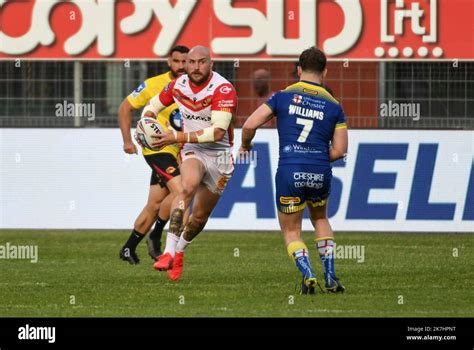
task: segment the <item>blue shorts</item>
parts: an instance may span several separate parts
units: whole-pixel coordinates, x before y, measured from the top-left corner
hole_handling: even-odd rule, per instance
[[[325,205],[329,196],[332,177],[331,166],[323,166],[299,164],[288,164],[286,165],[280,165],[277,170],[276,177],[276,204],[279,211],[283,213],[293,213],[304,209],[308,204],[314,207]]]

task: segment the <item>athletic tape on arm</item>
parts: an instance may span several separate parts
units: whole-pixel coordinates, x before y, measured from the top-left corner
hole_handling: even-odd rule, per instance
[[[160,111],[167,107],[166,106],[162,104],[159,98],[159,95],[155,95],[150,101],[148,105],[146,106],[145,107],[142,112],[141,117],[142,119],[145,115],[145,113],[149,111],[153,113],[155,116],[156,117]]]
[[[214,135],[214,129],[218,128],[225,130],[227,130],[231,122],[232,118],[232,113],[228,112],[220,111],[211,111],[211,120],[212,126],[207,128],[203,129],[203,134],[197,135],[198,143],[215,142]]]

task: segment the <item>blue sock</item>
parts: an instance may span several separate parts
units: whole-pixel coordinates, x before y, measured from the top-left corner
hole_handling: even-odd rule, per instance
[[[304,242],[300,241],[293,241],[287,246],[287,250],[289,255],[293,260],[295,262],[296,266],[303,276],[305,278],[314,274],[309,258],[308,250]]]
[[[308,256],[302,256],[300,257],[295,259],[295,263],[297,267],[301,273],[303,277],[307,277],[313,275],[313,270],[310,263],[309,258]]]
[[[318,248],[320,258],[324,268],[324,277],[326,281],[330,277],[334,277],[336,276],[334,264],[334,239],[321,239],[317,241],[317,250]]]

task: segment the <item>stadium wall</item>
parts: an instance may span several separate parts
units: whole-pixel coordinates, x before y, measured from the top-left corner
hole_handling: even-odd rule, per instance
[[[335,163],[329,214],[335,230],[354,231],[415,231],[474,232],[474,131],[370,130],[351,130],[348,158]],[[146,201],[150,172],[141,156],[131,156],[123,153],[120,132],[114,129],[0,129],[1,162],[0,167],[0,228],[126,229],[130,227]],[[207,225],[207,229],[252,230],[279,230],[274,201],[274,178],[278,157],[278,142],[275,130],[262,130],[257,133],[255,149],[257,155],[251,164],[237,164],[235,173],[211,219]],[[304,220],[304,230],[312,229],[309,220]],[[240,130],[236,130],[236,146],[240,145]]]

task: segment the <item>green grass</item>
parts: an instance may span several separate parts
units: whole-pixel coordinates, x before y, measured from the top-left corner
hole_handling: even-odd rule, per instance
[[[26,260],[0,260],[0,316],[37,317],[120,317],[187,316],[256,317],[260,316],[309,317],[473,317],[474,236],[467,234],[413,234],[375,233],[371,234],[339,233],[336,240],[339,245],[363,245],[365,249],[365,262],[359,263],[354,259],[340,259],[336,261],[336,269],[347,290],[343,295],[318,294],[313,296],[298,296],[299,274],[287,256],[280,234],[259,232],[227,233],[203,232],[188,249],[185,261],[185,271],[180,282],[169,282],[165,273],[155,272],[146,251],[145,241],[140,244],[138,251],[143,263],[133,267],[118,259],[118,250],[130,233],[123,231],[89,231],[1,230],[0,245],[10,244],[19,245],[31,244],[38,245],[39,260],[36,264]],[[313,265],[320,277],[322,270],[311,237],[308,233],[304,237],[311,251]],[[458,257],[453,257],[453,248],[458,248]],[[236,247],[240,256],[235,257]],[[75,298],[75,305],[69,302]]]

